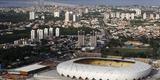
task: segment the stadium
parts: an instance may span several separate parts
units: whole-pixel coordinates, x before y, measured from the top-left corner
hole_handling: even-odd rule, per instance
[[[104,58],[77,58],[79,59],[74,59],[64,62],[60,63],[57,67],[57,72],[62,76],[69,77],[74,79],[89,80],[140,80],[144,79],[148,76],[151,71],[152,67],[148,64],[138,61],[126,59],[122,59]]]

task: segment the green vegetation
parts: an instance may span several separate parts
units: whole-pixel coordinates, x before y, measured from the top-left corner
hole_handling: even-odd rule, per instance
[[[30,30],[32,29],[28,29],[24,30],[19,30],[11,31],[14,33],[12,34],[0,35],[0,44],[4,43],[13,42],[15,40],[17,40],[23,38],[29,38],[30,36]]]
[[[152,46],[154,50],[153,51],[153,58],[158,59],[160,59],[160,39],[150,39],[149,42],[151,46],[151,48]]]
[[[160,21],[158,21],[160,20],[156,21],[152,24],[157,24],[155,25],[160,26]]]
[[[108,49],[103,49],[102,51],[103,55],[110,55],[117,56],[130,57],[140,57],[144,58],[151,57],[153,52],[153,49],[151,48],[110,48]]]
[[[145,21],[139,20],[131,20],[130,23],[133,27],[133,25],[139,26],[143,25]]]
[[[160,78],[159,78],[155,80],[160,80]]]
[[[29,14],[27,13],[20,12],[18,13],[14,11],[4,12],[0,11],[0,22],[11,22],[16,23],[24,21],[27,21],[29,18]]]
[[[37,55],[39,54],[35,54],[34,55],[33,50],[34,52],[33,47],[29,46],[25,46],[23,47],[13,47],[8,49],[4,49],[0,48],[0,63],[4,65],[5,68],[9,68],[23,65],[33,63],[34,61],[38,61],[39,59]]]
[[[90,32],[94,30],[97,31],[99,30],[97,29],[93,29],[88,27],[84,27],[76,28],[71,27],[69,28],[60,28],[60,34],[63,35],[78,35],[78,31],[80,30],[85,31],[85,34],[90,34]]]
[[[0,30],[7,29],[8,29],[8,26],[6,25],[0,24]]]
[[[122,47],[124,46],[124,42],[128,41],[129,40],[136,40],[132,38],[128,38],[120,37],[120,39],[114,39],[110,40],[110,42],[107,46],[111,47],[109,48],[111,49],[102,49],[103,54],[106,55],[113,55],[117,56],[132,57],[142,57],[146,58],[147,57],[155,59],[160,59],[160,42],[159,44],[160,39],[156,38],[158,39],[152,39],[154,38],[147,39],[146,37],[142,37],[138,39],[137,40],[143,43],[151,44],[150,45],[150,47],[146,48],[139,48],[135,49],[131,47],[129,48],[113,48],[116,47]]]
[[[137,17],[137,16],[134,18],[139,20],[143,18],[140,16]]]

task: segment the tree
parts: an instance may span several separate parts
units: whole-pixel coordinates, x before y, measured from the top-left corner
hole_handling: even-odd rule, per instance
[[[160,47],[159,47],[156,53],[158,57],[159,59],[160,57]]]

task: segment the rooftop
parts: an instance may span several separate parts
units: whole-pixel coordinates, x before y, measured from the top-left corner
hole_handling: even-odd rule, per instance
[[[15,71],[19,71],[28,72],[39,69],[46,67],[48,66],[38,64],[37,62],[36,64],[34,64],[27,66],[22,67],[14,69]]]

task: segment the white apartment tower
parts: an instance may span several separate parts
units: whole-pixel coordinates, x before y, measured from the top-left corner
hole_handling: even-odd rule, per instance
[[[43,30],[42,29],[38,29],[37,32],[37,36],[39,40],[43,39]]]
[[[85,45],[85,32],[81,30],[82,31],[78,31],[78,40],[77,47],[79,47],[79,48]]]
[[[56,28],[55,31],[55,36],[58,37],[60,36],[60,28]]]
[[[113,12],[110,13],[111,18],[115,18],[116,16],[117,15]]]
[[[44,38],[47,38],[48,36],[48,28],[44,28]]]
[[[42,18],[40,19],[43,19],[44,21],[45,17],[44,15],[40,17]]]
[[[53,35],[53,28],[51,26],[49,29],[49,36],[52,37]]]
[[[75,14],[73,14],[73,22],[76,22],[77,20],[77,15]]]
[[[54,13],[54,17],[60,17],[60,12],[59,11],[55,11]]]
[[[92,47],[96,47],[97,45],[97,39],[96,32],[94,31],[92,31],[90,38],[90,46]]]
[[[36,36],[36,30],[31,30],[31,39],[32,41],[35,40]]]
[[[104,13],[104,17],[105,19],[109,19],[110,17],[111,16],[107,13]]]
[[[120,18],[120,12],[116,12],[116,18]]]
[[[29,18],[30,20],[34,20],[35,18],[35,12],[30,12],[29,14]]]
[[[150,19],[154,19],[154,14],[150,14]]]
[[[126,15],[124,14],[126,13],[121,13],[121,19],[124,19]]]
[[[135,18],[135,14],[133,13],[131,13],[131,19],[133,20]]]
[[[89,13],[89,9],[87,8],[85,8],[85,13]]]
[[[65,14],[65,23],[68,23],[70,20],[70,13],[67,11]]]
[[[147,17],[146,13],[143,13],[143,19],[147,19]]]
[[[141,15],[142,12],[141,9],[135,9],[136,15],[137,16]]]
[[[160,19],[160,15],[156,13],[156,15],[155,19]]]
[[[125,15],[127,16],[125,16],[127,20],[129,20],[131,16],[130,17],[130,13],[126,13]]]

